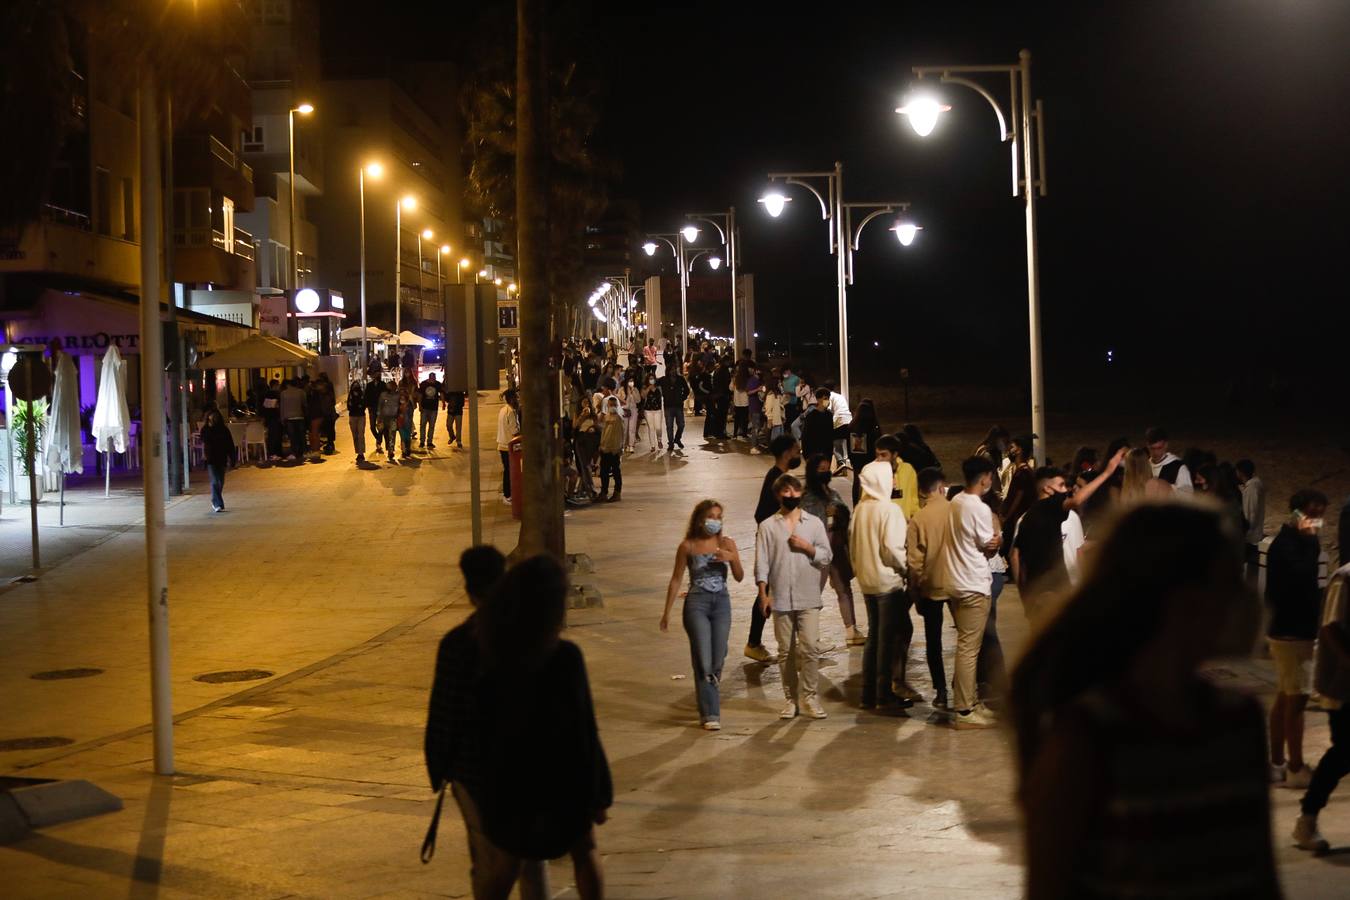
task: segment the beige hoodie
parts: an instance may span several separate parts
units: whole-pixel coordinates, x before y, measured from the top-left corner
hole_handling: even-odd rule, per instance
[[[858,476],[863,494],[854,510],[850,526],[849,549],[855,575],[864,595],[881,595],[904,589],[906,561],[906,519],[899,506],[891,502],[893,476],[890,462],[875,461],[864,466]]]
[[[947,533],[950,502],[942,495],[937,495],[929,498],[915,515],[908,530],[907,543],[908,576],[912,587],[923,597],[929,599],[946,599],[947,592],[942,582],[942,566],[938,564]]]

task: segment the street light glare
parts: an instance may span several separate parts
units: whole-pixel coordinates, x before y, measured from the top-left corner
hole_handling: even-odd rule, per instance
[[[448,244],[443,244],[440,248],[440,254],[449,254],[453,248]]]
[[[766,212],[772,217],[776,218],[780,216],[784,210],[786,203],[790,201],[790,198],[778,191],[770,191],[760,198],[759,202],[764,204]]]
[[[466,257],[460,260],[458,264],[461,269],[467,268],[471,266],[471,261]]]
[[[686,241],[691,243],[695,241],[700,233],[700,229],[692,225],[687,225],[680,231]]]
[[[403,209],[411,211],[416,209],[417,205],[416,198],[410,195],[407,195],[402,198],[400,202],[403,208]]]
[[[658,248],[655,242],[648,241],[642,245],[642,248],[649,257],[654,256]]]
[[[709,265],[711,269],[715,271],[720,268],[722,261],[720,257],[716,256],[709,257]]]
[[[311,114],[314,110],[313,104],[307,103],[302,103],[297,106],[296,111],[303,115]]]
[[[429,228],[427,228],[422,231],[421,235],[423,239],[427,240],[431,240],[434,236],[433,231]]]
[[[928,136],[935,128],[941,113],[951,110],[950,105],[942,104],[932,96],[922,95],[910,98],[907,103],[896,110],[898,114],[907,116],[911,125],[916,133],[921,137]]]
[[[382,178],[384,171],[382,164],[378,162],[370,162],[365,167],[366,174],[375,179]]]
[[[897,222],[892,229],[896,234],[899,241],[902,246],[910,246],[915,239],[918,230],[922,230],[922,227],[910,222]]]
[[[503,282],[501,278],[496,278],[494,281],[495,286],[501,286]]]

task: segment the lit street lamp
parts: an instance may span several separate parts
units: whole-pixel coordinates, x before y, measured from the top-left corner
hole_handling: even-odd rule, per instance
[[[733,358],[740,358],[740,317],[737,299],[737,267],[739,259],[739,237],[736,222],[736,212],[733,206],[724,212],[694,213],[687,214],[687,218],[708,223],[716,229],[727,252],[727,259],[731,285],[731,296],[732,340]],[[721,266],[721,257],[714,256],[708,263],[715,272]]]
[[[1046,195],[1043,108],[1040,100],[1030,103],[1030,52],[1024,49],[1019,53],[1019,63],[1011,65],[942,66],[919,66],[912,69],[918,78],[936,74],[940,82],[961,85],[975,91],[990,104],[998,121],[1000,141],[1011,142],[1012,195],[1024,197],[1025,208],[1032,423],[1035,446],[1033,453],[1037,459],[1044,460],[1043,449],[1046,443],[1040,314],[1038,254],[1036,232],[1036,195]],[[942,113],[952,109],[933,95],[918,93],[895,111],[907,117],[917,134],[927,136],[934,130]],[[1009,88],[1009,115],[1005,117],[1002,107],[989,90],[966,76],[972,75],[1007,75]]]
[[[462,284],[462,272],[471,266],[471,262],[466,256],[458,262],[456,274],[456,284]]]
[[[309,116],[314,110],[313,105],[306,102],[288,110],[289,175],[290,207],[288,216],[291,272],[291,289],[299,288],[298,265],[298,255],[296,249],[295,224],[296,214],[294,117],[296,113]]]
[[[360,235],[359,233],[361,340],[361,369],[363,376],[366,371],[368,359],[366,281],[365,224],[364,183],[367,173],[375,180],[383,176],[383,166],[377,162],[372,162],[358,169]]]
[[[424,267],[422,245],[423,238],[430,241],[434,238],[434,231],[429,228],[424,228],[418,235],[417,247],[418,257],[418,320],[425,318],[424,305],[423,271]]]
[[[823,220],[827,223],[829,251],[836,257],[836,271],[839,341],[839,391],[846,399],[849,395],[849,372],[847,306],[847,286],[853,282],[853,259],[862,231],[868,223],[877,217],[908,209],[909,203],[899,202],[845,203],[842,198],[842,163],[836,162],[834,171],[817,172],[769,173],[770,181],[807,188],[819,202]],[[781,191],[771,187],[760,200],[771,217],[779,217],[790,199]],[[863,217],[855,230],[852,223],[855,212]],[[913,239],[911,234],[907,242],[902,234],[901,243],[907,246]]]
[[[681,333],[679,346],[682,357],[687,343],[688,328],[687,313],[687,268],[685,262],[686,243],[691,242],[698,237],[699,229],[692,225],[687,225],[674,234],[651,234],[643,247],[648,256],[654,256],[658,248],[655,240],[660,240],[672,249],[680,285],[681,323]]]

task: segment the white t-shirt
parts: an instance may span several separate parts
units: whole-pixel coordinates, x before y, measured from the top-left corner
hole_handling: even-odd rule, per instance
[[[1181,465],[1178,469],[1175,482],[1172,486],[1178,492],[1193,493],[1193,486],[1191,474],[1187,466]],[[1153,476],[1159,479],[1162,468],[1180,459],[1169,451],[1161,461],[1155,463],[1150,460]]]
[[[979,496],[963,492],[951,500],[947,538],[943,551],[943,561],[947,569],[947,577],[943,580],[955,596],[971,594],[990,595],[992,588],[992,573],[990,561],[982,549],[995,536],[992,511]]]
[[[829,406],[833,419],[833,427],[838,428],[852,423],[852,416],[846,398],[836,392],[831,392],[829,400]]]
[[[1078,585],[1080,578],[1079,553],[1086,540],[1082,521],[1078,513],[1071,509],[1061,527],[1061,532],[1063,539],[1062,548],[1066,570],[1071,584]]]

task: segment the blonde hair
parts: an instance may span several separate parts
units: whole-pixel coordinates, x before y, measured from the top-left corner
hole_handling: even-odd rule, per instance
[[[1136,447],[1129,451],[1124,460],[1124,476],[1120,499],[1125,503],[1132,504],[1142,502],[1146,496],[1147,485],[1154,477],[1147,447]]]

